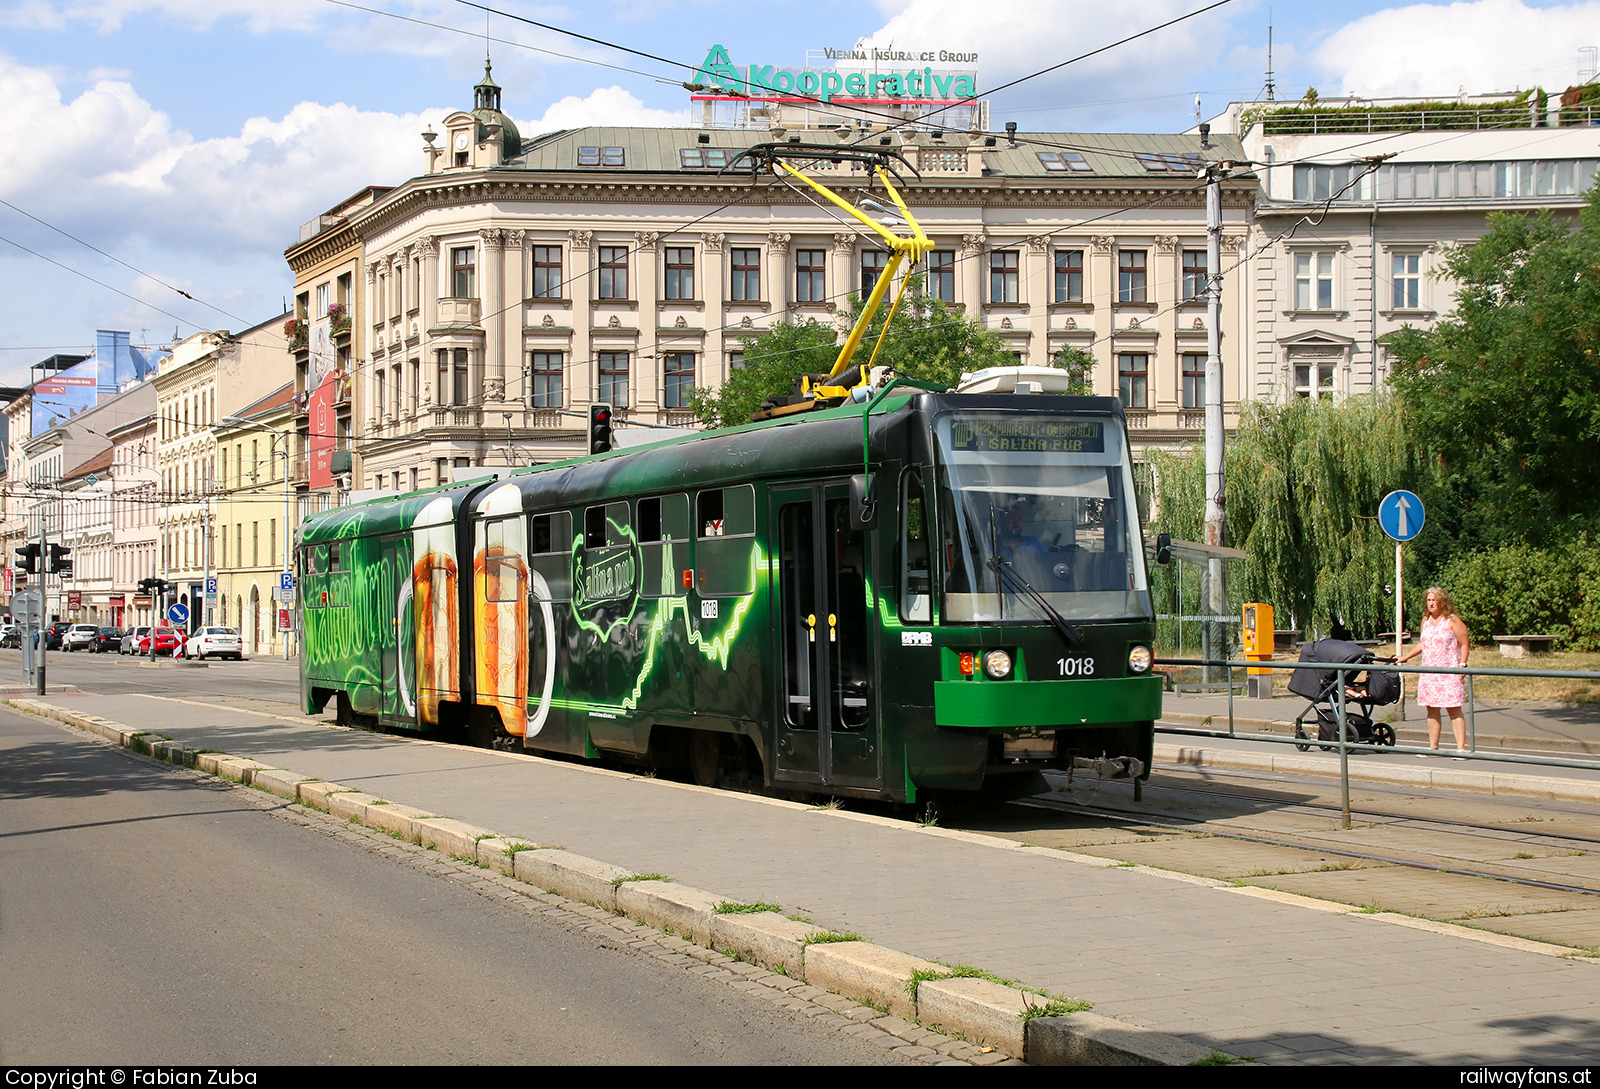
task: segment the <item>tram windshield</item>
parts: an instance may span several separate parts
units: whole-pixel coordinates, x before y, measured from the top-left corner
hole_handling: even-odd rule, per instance
[[[941,471],[942,616],[946,623],[1049,620],[1041,600],[1066,619],[1150,617],[1151,608],[1135,505],[1131,469],[1124,436],[1113,417],[1014,412],[945,414],[934,423]]]

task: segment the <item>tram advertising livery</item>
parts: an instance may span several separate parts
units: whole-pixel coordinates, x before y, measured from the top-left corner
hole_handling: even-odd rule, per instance
[[[1154,628],[1122,409],[1118,400],[1057,395],[1067,376],[1050,368],[997,368],[966,377],[958,393],[935,389],[874,366],[889,319],[865,365],[851,362],[891,284],[899,284],[890,317],[908,285],[897,273],[933,247],[888,176],[903,160],[893,150],[758,144],[735,161],[803,183],[876,232],[891,254],[829,374],[807,376],[750,424],[332,510],[302,524],[299,545],[302,695],[308,714],[336,700],[340,720],[415,730],[464,731],[476,742],[689,770],[697,781],[927,803],[943,795],[1019,796],[1044,790],[1043,769],[1064,768],[1142,779],[1148,775],[1161,683],[1150,674]],[[900,235],[862,210],[789,163],[849,158],[873,170],[908,232]]]
[[[417,730],[464,728],[482,742],[691,769],[695,778],[914,802],[944,792],[1014,795],[1043,789],[1034,773],[1082,758],[1128,757],[1133,775],[1147,774],[1161,684],[1148,673],[1154,626],[1120,404],[1113,400],[1034,394],[943,394],[896,389],[868,404],[855,404],[329,511],[304,523],[297,552],[302,582],[304,710],[314,714],[335,699],[342,719]],[[861,478],[865,433],[871,484]]]

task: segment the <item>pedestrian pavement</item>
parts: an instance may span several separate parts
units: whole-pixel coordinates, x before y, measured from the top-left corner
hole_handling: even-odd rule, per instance
[[[819,923],[919,957],[978,968],[1091,1003],[1097,1013],[1269,1063],[1537,1064],[1590,1062],[1600,1050],[1600,959],[1542,955],[1528,945],[1468,940],[1453,928],[1415,929],[1380,916],[1312,909],[1280,894],[1136,868],[1087,864],[1081,857],[859,812],[705,789],[566,761],[472,749],[333,727],[317,720],[165,697],[52,693],[47,702],[165,734],[192,748],[221,750],[643,873],[659,873],[732,900],[776,902]]]

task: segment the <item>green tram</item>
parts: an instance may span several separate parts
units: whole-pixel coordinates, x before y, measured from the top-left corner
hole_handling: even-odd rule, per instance
[[[304,521],[299,537],[302,698],[308,714],[336,700],[341,720],[416,731],[465,731],[476,742],[688,770],[696,781],[921,804],[954,796],[1016,797],[1045,789],[1042,770],[1074,767],[1147,778],[1162,684],[1150,671],[1154,623],[1122,409],[1115,399],[1023,393],[939,393],[891,387],[840,406],[329,510]]]

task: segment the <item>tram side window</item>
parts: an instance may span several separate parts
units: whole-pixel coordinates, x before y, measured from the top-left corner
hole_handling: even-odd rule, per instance
[[[503,518],[485,523],[485,553],[484,557],[485,599],[492,602],[515,602],[520,594],[520,560],[513,534],[507,531],[513,526],[513,519]]]
[[[585,510],[584,531],[584,548],[589,549],[624,546],[628,544],[629,526],[629,506],[625,501],[590,507]]]
[[[754,581],[752,554],[755,530],[755,494],[753,485],[738,485],[727,488],[702,491],[697,497],[695,522],[699,539],[696,557],[700,594],[705,597],[742,595],[752,592]]]
[[[931,588],[929,534],[922,482],[915,472],[908,471],[903,478],[901,544],[901,583],[900,606],[902,619],[914,623],[931,623]]]
[[[571,600],[571,556],[573,540],[572,515],[568,511],[531,516],[529,532],[529,567],[537,579],[530,578],[532,592],[537,598],[547,592],[549,601],[562,602]]]
[[[325,593],[321,596],[324,607],[347,607],[350,603],[350,582],[352,575],[349,565],[349,546],[347,542],[332,542],[327,546],[326,559]]]
[[[690,554],[690,524],[688,496],[682,493],[639,500],[637,507],[637,526],[642,568],[641,595],[645,597],[669,597],[682,595],[688,587],[683,586],[680,572],[692,570]]]

